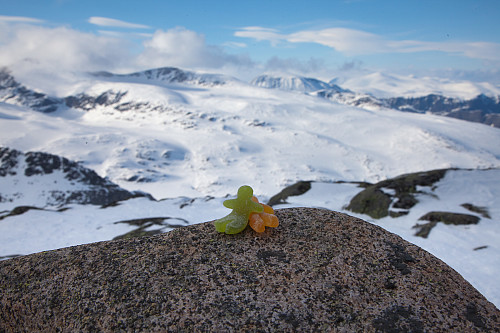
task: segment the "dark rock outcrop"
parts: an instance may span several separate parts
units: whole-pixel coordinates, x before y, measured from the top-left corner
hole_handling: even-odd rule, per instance
[[[491,219],[491,217],[487,208],[488,207],[481,207],[468,203],[463,203],[465,204],[461,204],[461,206],[470,211],[476,213],[480,214],[482,217],[486,218]]]
[[[42,209],[37,207],[29,206],[20,206],[16,207],[9,212],[7,210],[6,214],[1,214],[5,212],[0,212],[0,221],[5,218],[12,216],[21,215],[25,213],[30,210],[44,210]],[[1,199],[0,201],[1,203]]]
[[[174,67],[163,67],[127,74],[116,74],[108,72],[98,72],[92,74],[98,77],[103,77],[111,79],[136,79],[143,80],[143,79],[167,83],[184,83],[205,86],[214,86],[223,85],[230,81],[237,81],[234,78],[223,75],[193,72]]]
[[[422,224],[416,224],[413,228],[418,230],[415,235],[420,237],[427,238],[431,230],[436,226],[439,221],[445,224],[457,225],[461,225],[478,224],[481,218],[473,215],[457,213],[447,212],[434,211],[426,214],[419,218],[419,220],[428,221],[428,223]]]
[[[270,206],[286,203],[286,199],[290,196],[297,196],[301,195],[305,193],[311,189],[311,181],[300,181],[296,183],[285,188],[280,192],[270,198],[267,204]]]
[[[281,225],[258,235],[248,228],[238,235],[218,234],[211,222],[176,229],[168,234],[84,245],[0,261],[0,331],[203,331],[259,331],[432,332],[500,332],[500,311],[451,268],[427,252],[376,226],[355,218],[328,210],[294,208],[276,210]]]
[[[393,208],[402,209],[406,211],[412,207],[418,202],[414,195],[418,193],[417,186],[431,186],[445,176],[447,169],[439,169],[430,171],[420,172],[402,175],[395,178],[389,179],[373,184],[364,185],[365,189],[352,198],[349,205],[345,208],[353,212],[369,215],[373,218],[382,218],[390,215],[395,217],[402,212],[394,212],[390,211],[391,203]]]
[[[113,183],[107,179],[101,177],[94,171],[84,167],[78,163],[59,156],[42,152],[23,152],[5,147],[0,147],[0,177],[31,177],[49,175],[58,172],[61,174],[61,180],[66,180],[69,184],[67,188],[61,187],[57,184],[51,184],[52,188],[45,185],[41,180],[39,186],[33,185],[31,191],[36,191],[40,192],[40,196],[46,197],[48,205],[63,205],[72,203],[102,205],[109,205],[115,202],[125,200],[136,197],[145,196],[152,199],[151,195],[141,192],[131,192],[124,189]],[[15,200],[2,192],[2,201],[11,201]],[[21,194],[16,193],[16,198]]]
[[[427,112],[456,118],[469,121],[482,123],[496,127],[500,127],[500,96],[492,97],[481,94],[470,100],[464,100],[456,98],[451,98],[435,94],[431,94],[426,96],[404,98],[406,97],[399,97],[384,99],[382,100],[388,107],[403,111],[423,113]]]
[[[79,94],[74,96],[69,96],[64,99],[66,106],[76,109],[80,109],[85,111],[89,111],[94,109],[99,106],[107,106],[114,105],[118,110],[120,106],[124,107],[120,102],[124,96],[126,96],[127,92],[117,92],[110,90],[108,90],[96,96],[91,96],[84,93]]]
[[[13,104],[26,106],[37,111],[48,113],[56,111],[63,104],[63,100],[59,98],[49,96],[43,93],[35,91],[24,86],[17,82],[7,69],[3,68],[0,68],[0,101]]]
[[[264,74],[253,79],[249,84],[270,89],[276,89],[306,92],[312,92],[321,91],[334,93],[351,92],[346,90],[333,83],[327,83],[317,79],[299,76],[276,76]]]

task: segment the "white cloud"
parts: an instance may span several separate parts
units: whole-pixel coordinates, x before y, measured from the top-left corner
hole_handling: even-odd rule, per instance
[[[207,44],[204,36],[184,28],[176,28],[165,31],[159,30],[151,34],[134,34],[110,31],[101,31],[97,34],[82,32],[65,27],[46,27],[37,25],[0,22],[0,64],[26,73],[35,67],[39,70],[45,69],[48,73],[66,71],[80,72],[104,70],[121,72],[167,66],[175,66],[190,69],[230,69],[233,73],[243,68],[255,65],[248,56],[228,54],[222,47]],[[131,40],[140,36],[143,40],[143,45],[134,44]]]
[[[63,70],[82,71],[97,70],[116,66],[124,61],[126,57],[128,44],[120,39],[101,36],[81,32],[63,27],[51,28],[29,25],[15,26],[5,24],[1,27],[4,32],[0,37],[0,63],[5,66],[20,66],[20,64],[32,64],[41,67],[46,66]]]
[[[240,66],[246,66],[252,64],[248,57],[227,54],[222,48],[207,44],[204,36],[193,31],[180,27],[165,31],[159,30],[155,32],[152,38],[144,42],[144,50],[139,56],[138,61],[142,66],[149,67],[173,66],[193,68],[220,68],[230,64]]]
[[[224,45],[225,46],[232,48],[246,48],[249,46],[245,43],[237,42],[229,41],[231,42],[225,42]]]
[[[476,59],[498,61],[500,52],[500,44],[488,42],[434,42],[411,40],[391,40],[379,35],[359,30],[344,28],[331,28],[319,30],[305,30],[287,34],[282,34],[275,30],[259,27],[245,27],[234,33],[235,36],[240,37],[252,38],[258,41],[266,40],[275,45],[279,42],[302,43],[315,43],[323,45],[349,56],[386,53],[410,53],[430,51],[435,51],[458,55]]]
[[[43,23],[44,21],[39,19],[27,17],[15,16],[4,16],[0,15],[0,22],[17,23],[29,23],[34,24],[39,23]]]
[[[237,37],[250,38],[254,39],[258,41],[270,41],[271,45],[276,46],[280,42],[284,41],[287,39],[286,35],[280,34],[277,30],[260,27],[256,27],[252,26],[253,27],[245,27],[240,30],[235,32],[233,35]]]
[[[318,43],[335,49],[340,52],[348,54],[355,54],[372,53],[383,44],[381,38],[373,34],[356,30],[341,28],[333,28],[315,31],[301,31],[286,36],[286,40],[293,43],[307,42],[308,43]]]
[[[145,25],[127,22],[115,19],[103,17],[90,17],[88,21],[89,23],[100,26],[109,27],[125,28],[136,29],[148,29],[152,28],[146,25]]]
[[[153,34],[151,33],[128,32],[115,31],[105,30],[98,30],[98,33],[101,35],[110,37],[126,39],[131,38],[152,38]]]
[[[294,58],[288,58],[272,57],[266,62],[263,69],[267,72],[286,73],[302,75],[311,75],[321,77],[328,73],[327,67],[323,59],[315,58],[311,58],[306,61],[302,61]]]

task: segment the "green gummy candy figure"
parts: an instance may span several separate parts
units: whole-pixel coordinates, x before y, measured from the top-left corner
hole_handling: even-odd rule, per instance
[[[251,200],[253,195],[253,189],[247,185],[239,187],[236,199],[225,200],[222,204],[226,207],[232,209],[231,213],[224,217],[215,221],[214,222],[217,232],[224,232],[227,234],[235,234],[244,230],[248,223],[250,214],[254,212],[259,213],[263,211],[263,207],[262,205]]]

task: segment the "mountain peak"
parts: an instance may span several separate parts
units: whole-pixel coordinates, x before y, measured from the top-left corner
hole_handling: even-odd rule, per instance
[[[108,72],[101,72],[91,73],[95,76],[118,80],[139,80],[156,81],[164,83],[183,83],[207,86],[211,86],[224,85],[231,81],[237,81],[236,79],[228,76],[218,74],[202,73],[184,70],[176,67],[163,67],[152,69],[125,74],[115,74]]]
[[[284,90],[288,90],[306,92],[311,92],[325,89],[329,90],[333,88],[343,90],[339,87],[314,78],[310,78],[306,77],[289,75],[280,75],[280,76],[269,74],[265,74],[257,77],[252,80],[251,83],[253,85],[265,88],[272,88]]]

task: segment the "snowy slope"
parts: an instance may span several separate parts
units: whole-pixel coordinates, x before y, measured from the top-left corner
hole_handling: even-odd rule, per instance
[[[105,80],[95,82],[81,93],[89,96],[122,95],[114,102],[99,104],[88,110],[63,110],[47,115],[3,104],[0,109],[3,116],[0,135],[2,145],[26,151],[46,151],[82,162],[102,176],[130,190],[144,190],[159,198],[180,196],[226,195],[242,183],[253,183],[257,192],[269,195],[298,180],[340,180],[375,181],[404,173],[448,167],[483,168],[500,166],[500,146],[492,143],[500,141],[500,131],[483,125],[435,116],[412,114],[383,109],[373,111],[343,105],[323,98],[274,89],[266,89],[236,82],[229,85],[205,86],[189,84],[151,84],[131,82],[129,77],[120,77],[111,82]]]
[[[332,80],[331,82],[340,83],[344,87],[357,92],[371,94],[379,98],[402,97],[416,97],[434,94],[455,98],[466,99],[472,99],[478,95],[483,94],[490,96],[496,96],[500,95],[500,86],[485,82],[476,82],[445,79],[430,77],[416,77],[412,75],[408,76],[378,72],[376,72],[349,78]]]

